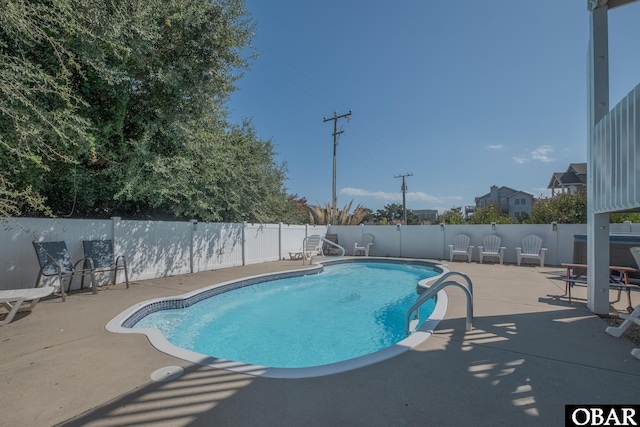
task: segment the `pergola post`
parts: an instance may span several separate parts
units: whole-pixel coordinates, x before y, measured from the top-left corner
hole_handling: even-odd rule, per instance
[[[600,7],[595,7],[594,2],[590,0],[590,39],[588,57],[588,92],[589,96],[588,105],[589,110],[588,125],[588,148],[587,227],[588,234],[587,245],[587,263],[589,267],[587,271],[587,307],[596,314],[609,314],[609,213],[595,213],[594,202],[599,193],[607,190],[597,186],[595,177],[606,169],[598,164],[598,159],[594,152],[594,127],[609,111],[608,7],[606,3]]]

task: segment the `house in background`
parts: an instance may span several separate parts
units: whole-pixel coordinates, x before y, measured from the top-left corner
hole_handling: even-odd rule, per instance
[[[412,210],[413,215],[414,214],[420,219],[421,223],[423,223],[427,222],[431,224],[436,224],[438,220],[438,211],[433,209],[425,209],[423,210]]]
[[[556,194],[569,193],[576,193],[585,191],[585,187],[587,180],[587,163],[571,163],[566,172],[555,172],[547,188],[551,189],[552,198]]]
[[[535,202],[535,198],[532,194],[521,191],[515,190],[506,186],[498,187],[494,185],[490,189],[490,193],[475,198],[476,208],[480,208],[492,203],[499,207],[501,211],[508,214],[513,220],[517,219],[518,215],[526,214],[530,216],[532,212],[532,208]]]

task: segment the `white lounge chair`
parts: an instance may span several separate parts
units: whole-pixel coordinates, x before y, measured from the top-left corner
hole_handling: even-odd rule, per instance
[[[500,258],[499,259],[500,264],[504,264],[503,263],[504,252],[506,248],[501,246],[501,238],[496,235],[488,235],[483,238],[483,246],[478,246],[479,252],[479,263],[483,263],[483,258],[488,256]]]
[[[364,233],[362,236],[361,242],[356,242],[354,245],[354,256],[359,253],[364,253],[365,256],[369,256],[370,247],[373,245],[374,237],[371,233]]]
[[[314,256],[320,255],[324,257],[323,250],[323,241],[321,235],[313,235],[306,237],[303,241],[303,260],[310,260]]]
[[[4,320],[0,320],[0,325],[4,325],[10,323],[18,312],[29,311],[33,309],[40,299],[49,295],[54,291],[54,286],[43,286],[45,287],[10,290],[4,290],[0,291],[0,305],[4,307],[8,310],[8,313]]]
[[[462,234],[458,234],[460,235],[455,236],[453,243],[449,245],[450,255],[450,261],[452,261],[455,255],[465,256],[467,258],[467,262],[471,261],[472,254],[472,250],[475,246],[469,246],[470,240],[469,236]]]
[[[522,239],[522,247],[516,247],[517,259],[517,266],[521,265],[521,261],[524,259],[534,259],[539,261],[541,267],[544,267],[544,262],[545,254],[548,248],[542,248],[542,239],[535,235],[528,235]]]
[[[625,319],[624,322],[617,327],[607,327],[605,331],[609,334],[615,337],[619,337],[634,323],[640,326],[640,305],[637,305],[631,314],[625,314],[623,313],[619,315],[620,318]],[[636,348],[631,351],[632,355],[640,360],[640,348]]]

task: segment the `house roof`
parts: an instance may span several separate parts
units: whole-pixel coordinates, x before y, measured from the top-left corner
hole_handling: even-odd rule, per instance
[[[587,170],[587,163],[572,163],[567,170],[567,172],[573,172],[577,174],[585,174],[586,176]]]
[[[616,7],[623,6],[623,5],[635,2],[637,0],[591,0],[589,3],[590,10],[600,7],[606,6],[610,10]]]
[[[571,163],[566,172],[558,172],[554,173],[547,188],[557,188],[568,185],[586,184],[587,163]]]
[[[523,195],[530,196],[531,198],[535,198],[535,196],[529,193],[522,191],[517,191],[506,197],[509,198],[514,197],[514,196],[522,194]]]
[[[509,198],[516,194],[520,193],[528,195],[532,197],[535,197],[529,193],[528,193],[510,188],[511,187],[501,186],[503,187],[499,187],[498,192],[507,190],[512,192],[506,197]],[[491,192],[490,192],[478,197],[474,197],[476,198],[474,200],[477,204],[478,200],[485,198],[489,198],[491,194]]]

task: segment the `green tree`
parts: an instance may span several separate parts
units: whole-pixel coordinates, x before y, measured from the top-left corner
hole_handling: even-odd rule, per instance
[[[475,210],[473,215],[470,221],[471,224],[489,224],[493,222],[500,224],[507,224],[512,223],[512,221],[508,214],[503,213],[499,207],[494,203],[490,203],[486,205],[481,207],[480,207]]]
[[[280,219],[281,222],[289,224],[303,224],[308,223],[309,216],[307,200],[305,197],[299,197],[298,194],[287,195],[287,201],[285,211]]]
[[[265,206],[272,203],[271,192],[263,194],[264,201],[255,202],[255,195],[246,193],[246,186],[255,179],[257,160],[267,160],[267,166],[274,166],[270,156],[274,154],[270,141],[258,141],[250,125],[234,126],[225,122],[224,103],[234,88],[233,83],[247,64],[242,55],[249,42],[253,27],[244,17],[243,2],[239,0],[171,2],[154,0],[143,10],[145,38],[129,33],[124,41],[131,49],[131,54],[122,59],[112,55],[107,58],[112,74],[122,77],[115,82],[105,80],[101,74],[91,72],[73,75],[80,92],[90,106],[82,111],[94,126],[94,145],[81,164],[61,168],[43,191],[45,195],[55,194],[54,212],[63,213],[71,211],[77,215],[112,215],[115,211],[121,215],[146,217],[164,215],[176,217],[193,216],[205,220],[264,220],[270,217]],[[276,170],[269,170],[260,189],[270,186],[274,177],[284,177],[282,166],[275,165]],[[242,164],[247,158],[239,148],[258,155],[251,165]],[[277,208],[281,208],[287,200],[282,188],[278,188]],[[254,209],[239,212],[249,204]],[[80,193],[78,187],[91,190]],[[237,180],[240,171],[245,179]]]
[[[456,207],[446,211],[439,215],[439,222],[446,224],[464,224],[465,220],[463,215],[461,211],[462,207]]]
[[[562,193],[550,198],[540,198],[533,207],[529,223],[546,224],[553,222],[569,224],[587,223],[587,205],[586,192],[581,192],[577,193]]]
[[[102,60],[104,52],[117,56],[125,54],[126,48],[116,40],[123,29],[144,35],[124,4],[89,0],[76,1],[62,0],[36,0],[27,2],[18,0],[4,0],[0,17],[0,216],[16,215],[28,210],[50,213],[40,189],[43,174],[50,175],[50,165],[77,163],[77,154],[84,150],[88,153],[92,139],[90,122],[80,113],[87,105],[74,86],[73,75],[81,75],[83,67],[101,74],[106,78],[112,77]],[[122,17],[129,17],[123,26]]]
[[[403,223],[404,219],[404,212],[403,205],[395,203],[385,205],[383,209],[378,209],[374,215],[374,219],[380,224],[384,225],[389,224],[396,224]],[[411,210],[407,210],[407,221],[408,225],[415,225],[420,224],[420,219]]]
[[[362,222],[365,223],[369,223],[373,221],[374,221],[374,214],[372,209],[368,208],[363,208],[364,216],[363,214]]]
[[[94,0],[38,0],[30,2],[6,0],[0,25],[0,215],[49,213],[70,216],[113,216],[168,218],[193,217],[204,220],[239,221],[275,221],[289,214],[285,186],[286,166],[275,162],[272,142],[259,140],[249,120],[235,126],[226,121],[225,103],[253,54],[250,44],[254,29],[241,0],[175,2],[162,0],[109,2]]]
[[[628,221],[635,223],[640,223],[640,213],[630,212],[619,212],[610,214],[610,223],[622,223]]]

